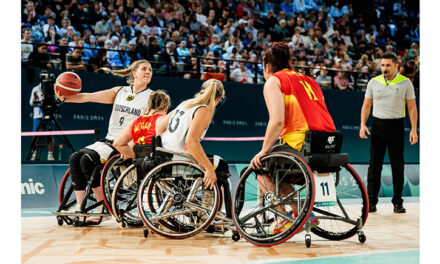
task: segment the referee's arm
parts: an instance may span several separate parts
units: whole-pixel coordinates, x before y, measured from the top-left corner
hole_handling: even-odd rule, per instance
[[[409,137],[409,141],[411,144],[412,145],[416,144],[418,142],[417,125],[418,113],[415,99],[409,99],[411,100],[407,100],[408,113],[409,115],[411,125],[411,129]]]
[[[359,134],[360,138],[367,138],[366,132],[369,136],[370,134],[370,132],[366,124],[370,114],[372,103],[373,100],[369,98],[365,97],[364,100],[361,111],[361,118],[360,129]]]

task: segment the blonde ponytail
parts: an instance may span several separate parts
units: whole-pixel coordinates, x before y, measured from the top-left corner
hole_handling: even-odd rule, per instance
[[[146,60],[137,60],[130,64],[130,65],[128,68],[120,70],[112,70],[106,67],[103,67],[99,69],[107,73],[109,72],[115,75],[123,77],[129,76],[127,78],[127,83],[133,85],[134,83],[134,78],[132,72],[136,71],[141,64],[146,63],[152,65]]]
[[[216,104],[216,100],[223,97],[225,94],[224,88],[222,83],[215,79],[211,79],[206,81],[202,84],[202,88],[200,92],[196,94],[194,98],[189,100],[185,107],[187,109],[199,105],[207,105],[210,112],[214,115]]]
[[[157,90],[150,95],[148,103],[148,107],[146,111],[147,114],[153,114],[153,112],[164,110],[170,105],[170,98],[169,96],[165,91],[161,90]]]

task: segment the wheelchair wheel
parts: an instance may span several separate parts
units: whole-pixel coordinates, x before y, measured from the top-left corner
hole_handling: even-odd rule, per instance
[[[303,225],[311,213],[314,200],[314,180],[310,169],[303,159],[296,155],[284,152],[275,152],[261,158],[262,166],[255,170],[249,167],[242,173],[234,192],[232,210],[233,221],[240,235],[253,244],[261,246],[271,246],[282,243],[292,237]],[[266,175],[269,177],[264,178],[256,175]]]
[[[341,240],[346,239],[356,234],[361,227],[360,223],[364,226],[368,215],[368,197],[366,188],[357,172],[348,164],[344,166],[341,166],[341,170],[334,174],[336,191],[337,203],[336,205],[327,207],[317,207],[316,204],[313,208],[313,212],[320,221],[318,226],[311,229],[311,232],[323,238],[331,240]]]
[[[137,193],[139,186],[139,182],[136,171],[136,166],[133,164],[126,169],[118,179],[114,187],[111,200],[111,205],[113,214],[118,222],[123,222],[131,226],[137,226],[142,225],[142,221],[139,215],[137,205]]]
[[[114,187],[117,180],[128,166],[131,165],[131,159],[124,161],[120,158],[120,154],[116,154],[109,159],[105,165],[101,173],[101,189],[103,196],[105,205],[111,214],[114,215],[111,205],[111,200]]]
[[[204,170],[199,165],[186,161],[169,161],[158,166],[148,173],[141,183],[138,193],[138,206],[140,215],[144,223],[149,229],[158,234],[168,238],[181,239],[193,236],[207,228],[214,218],[218,209],[220,192],[218,187],[215,183],[213,190],[204,190],[203,178],[204,176]]]

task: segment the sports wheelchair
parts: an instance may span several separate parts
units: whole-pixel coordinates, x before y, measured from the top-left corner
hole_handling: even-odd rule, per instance
[[[348,155],[340,152],[342,144],[342,135],[339,131],[331,132],[308,131],[301,152],[294,153],[281,145],[275,146],[272,152],[261,159],[262,166],[258,169],[246,168],[242,171],[240,178],[234,191],[232,212],[233,220],[238,232],[248,241],[259,246],[273,246],[284,242],[305,229],[305,243],[308,248],[311,244],[311,232],[321,237],[332,240],[344,240],[358,233],[358,239],[362,244],[367,240],[361,228],[365,225],[368,215],[368,197],[366,189],[360,177],[348,162]]]
[[[58,225],[61,226],[65,223],[68,225],[78,226],[95,225],[99,225],[102,221],[104,217],[108,217],[111,215],[106,211],[105,204],[106,197],[104,194],[104,201],[97,202],[95,195],[92,190],[91,185],[96,177],[102,177],[102,175],[106,175],[106,168],[109,168],[110,164],[113,169],[114,167],[113,163],[118,159],[119,155],[114,152],[111,157],[105,164],[99,164],[95,167],[87,184],[83,202],[82,201],[79,213],[66,212],[75,207],[77,203],[75,195],[70,172],[70,167],[66,172],[60,184],[59,195],[60,206],[58,207],[57,211],[52,213],[52,214],[56,215]],[[102,212],[92,212],[98,207],[103,205],[103,209]],[[113,179],[105,181],[108,182],[114,181],[114,177]],[[102,183],[100,188],[103,188]]]
[[[158,164],[165,162],[167,158],[163,155],[159,154],[156,155],[156,146],[161,146],[161,138],[158,136],[154,136],[150,145],[135,145],[133,149],[135,153],[135,159],[123,161],[120,159],[126,166],[122,172],[117,178],[116,182],[111,186],[105,187],[109,190],[112,190],[109,209],[115,217],[117,222],[120,224],[120,227],[124,228],[128,226],[143,226],[143,223],[138,211],[137,200],[137,193],[139,188],[140,182],[148,171]],[[105,179],[110,179],[111,177],[106,176]],[[112,174],[117,174],[120,170],[115,173]]]
[[[156,146],[152,156],[143,160],[142,167],[151,169],[141,181],[137,194],[137,204],[139,214],[143,222],[148,229],[144,229],[144,237],[148,236],[149,230],[164,237],[176,239],[181,239],[193,236],[205,230],[211,233],[217,231],[224,233],[230,229],[233,233],[232,237],[236,242],[240,237],[232,225],[231,197],[228,179],[229,174],[219,170],[217,166],[228,166],[225,162],[221,162],[218,156],[211,157],[217,176],[217,182],[212,190],[205,190],[203,181],[204,175],[204,169],[196,163],[190,155],[183,153],[178,153]],[[226,214],[220,211],[224,200]]]

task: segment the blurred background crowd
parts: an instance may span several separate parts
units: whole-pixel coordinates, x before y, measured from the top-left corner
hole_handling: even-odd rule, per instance
[[[262,62],[265,50],[277,41],[287,41],[292,49],[292,60],[295,70],[314,77],[321,87],[345,90],[364,90],[369,79],[380,73],[380,57],[386,53],[396,54],[400,73],[412,80],[417,92],[419,87],[419,1],[392,0],[292,0],[273,1],[257,0],[217,0],[211,1],[189,0],[185,1],[109,0],[36,0],[22,2],[21,33],[21,58],[23,67],[52,68],[62,70],[88,71],[97,72],[101,67],[122,68],[139,59],[146,59],[151,62],[155,75],[205,79],[214,78],[224,81],[235,81],[247,83],[264,83]]]

